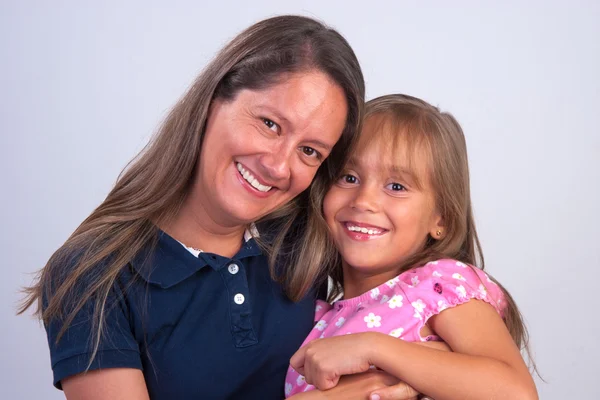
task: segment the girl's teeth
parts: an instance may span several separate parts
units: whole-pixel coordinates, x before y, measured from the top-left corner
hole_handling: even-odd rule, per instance
[[[273,187],[260,184],[252,175],[249,171],[245,170],[240,163],[236,163],[236,166],[242,177],[252,186],[258,190],[262,192],[266,192],[268,191]]]
[[[348,229],[351,231],[365,233],[371,235],[376,234],[380,234],[381,232],[380,230],[364,228],[365,227],[348,226]]]

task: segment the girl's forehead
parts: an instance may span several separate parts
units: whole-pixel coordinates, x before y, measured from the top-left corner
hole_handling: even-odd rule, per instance
[[[399,123],[383,116],[376,115],[368,117],[365,121],[355,150],[351,157],[351,164],[360,164],[370,170],[390,173],[402,171],[412,174],[422,182],[426,180],[430,173],[431,155],[426,137],[409,123],[405,124]]]

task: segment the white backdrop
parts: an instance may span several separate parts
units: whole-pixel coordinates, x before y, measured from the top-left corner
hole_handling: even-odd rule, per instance
[[[453,113],[463,125],[469,147],[475,212],[489,270],[512,292],[527,320],[537,363],[547,383],[537,382],[542,399],[600,398],[597,380],[600,372],[599,317],[595,302],[598,298],[600,171],[600,3],[596,1],[477,2],[341,1],[297,1],[288,5],[281,1],[255,0],[251,2],[151,1],[0,1],[0,165],[2,172],[0,207],[3,224],[0,239],[3,277],[0,281],[0,399],[60,399],[63,393],[53,389],[45,334],[39,324],[29,316],[15,317],[18,287],[30,283],[32,272],[42,267],[50,255],[105,196],[122,168],[143,146],[166,113],[216,51],[242,29],[262,18],[283,13],[297,13],[317,17],[341,31],[353,46],[365,71],[369,98],[392,92],[403,92],[420,97]]]

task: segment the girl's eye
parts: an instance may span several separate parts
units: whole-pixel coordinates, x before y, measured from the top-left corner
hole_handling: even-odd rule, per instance
[[[357,183],[357,178],[354,176],[350,174],[345,174],[340,178],[340,182],[349,184],[353,184]]]
[[[405,191],[406,189],[402,184],[394,182],[386,186],[391,190],[394,191]]]
[[[267,118],[262,118],[264,124],[271,130],[278,132],[278,125],[274,122],[271,120]]]
[[[307,146],[303,146],[302,148],[302,152],[306,155],[310,157],[317,157],[315,158],[321,159],[321,157],[320,153],[316,150],[312,148]]]

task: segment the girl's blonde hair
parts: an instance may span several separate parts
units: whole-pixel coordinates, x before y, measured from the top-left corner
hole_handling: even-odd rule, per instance
[[[391,154],[398,149],[398,143],[407,146],[407,161],[411,164],[416,154],[427,157],[429,164],[429,179],[435,198],[435,204],[444,223],[444,234],[439,240],[429,237],[423,249],[408,259],[400,266],[399,273],[425,264],[430,261],[446,258],[455,259],[484,270],[484,259],[474,220],[470,194],[469,172],[466,143],[462,129],[457,121],[451,114],[444,112],[420,99],[400,94],[381,96],[366,103],[365,120],[376,117],[381,127],[384,123],[386,129],[379,129],[365,141],[385,140]],[[522,316],[508,291],[499,285],[506,297],[507,307],[504,313],[504,321],[517,346],[529,353],[528,335]],[[326,267],[335,282],[331,298],[339,296],[343,279],[340,255]],[[365,143],[361,137],[361,145]],[[425,151],[417,153],[417,149]]]
[[[93,360],[99,345],[109,294],[119,274],[142,249],[155,244],[158,236],[158,226],[164,226],[177,214],[189,191],[202,147],[205,126],[210,105],[214,99],[233,100],[241,89],[261,90],[275,84],[290,74],[317,70],[325,74],[344,91],[348,110],[346,124],[340,139],[317,172],[311,187],[283,208],[266,217],[272,229],[272,242],[264,244],[270,252],[271,268],[275,277],[283,282],[290,298],[298,300],[315,284],[324,256],[330,252],[325,243],[326,230],[313,221],[321,217],[318,201],[332,180],[338,175],[359,128],[364,104],[364,81],[357,58],[346,40],[337,32],[310,18],[299,16],[280,16],[261,21],[242,32],[220,51],[172,110],[153,139],[124,171],[107,197],[81,224],[39,273],[37,282],[25,290],[27,295],[19,311],[20,314],[36,303],[38,316],[46,323],[57,319],[63,326],[56,338],[58,342],[82,307],[93,309]],[[275,271],[274,265],[285,250],[285,263]]]

